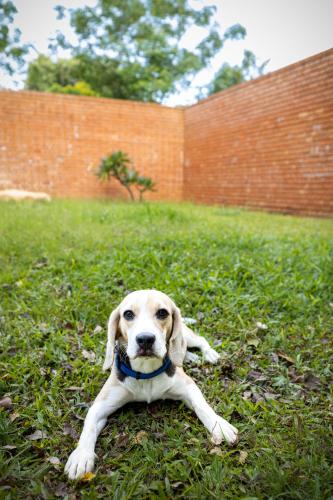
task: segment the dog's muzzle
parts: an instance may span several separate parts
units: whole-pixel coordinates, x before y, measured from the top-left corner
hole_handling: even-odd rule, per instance
[[[136,336],[136,341],[138,345],[138,356],[150,356],[154,355],[154,352],[153,347],[156,339],[155,335],[147,332],[142,332]]]

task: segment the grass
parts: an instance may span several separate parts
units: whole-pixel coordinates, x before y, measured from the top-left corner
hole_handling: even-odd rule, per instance
[[[1,394],[11,397],[12,407],[0,409],[0,498],[113,498],[274,498],[323,499],[332,496],[332,341],[333,221],[248,212],[244,210],[184,205],[54,201],[50,204],[0,203],[0,328],[1,332],[0,381]],[[63,474],[63,466],[81,430],[87,406],[96,396],[106,377],[101,370],[106,338],[105,324],[110,312],[128,291],[143,288],[157,288],[169,294],[181,308],[183,315],[197,319],[196,330],[205,335],[221,354],[219,366],[188,367],[187,372],[193,376],[214,408],[239,428],[241,435],[240,443],[233,448],[212,446],[203,426],[192,413],[179,403],[130,404],[110,418],[97,443],[96,476],[89,482],[69,482]],[[43,431],[43,439],[28,439],[36,431]]]

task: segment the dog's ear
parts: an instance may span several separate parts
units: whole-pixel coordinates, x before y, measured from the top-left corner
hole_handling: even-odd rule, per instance
[[[181,367],[185,356],[187,347],[183,334],[181,314],[177,307],[173,302],[172,313],[172,317],[173,321],[171,337],[170,336],[169,343],[168,354],[171,361],[174,365]]]
[[[105,371],[112,368],[113,363],[114,359],[114,355],[115,343],[120,334],[119,327],[120,314],[119,313],[119,306],[111,314],[108,323],[108,338],[107,343],[105,360],[103,366],[103,370]]]

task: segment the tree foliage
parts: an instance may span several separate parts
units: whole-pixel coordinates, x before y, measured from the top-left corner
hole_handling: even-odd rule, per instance
[[[14,21],[14,17],[17,12],[16,8],[12,1],[0,0],[0,67],[10,74],[14,73],[15,69],[20,68],[24,62],[24,56],[28,51],[28,46],[20,44],[21,33],[19,29],[12,29],[11,25]]]
[[[132,163],[128,155],[120,150],[114,152],[110,155],[102,159],[98,170],[97,175],[101,180],[108,180],[112,177],[116,179],[120,184],[124,186],[132,200],[136,200],[132,188],[134,187],[138,192],[140,202],[143,198],[144,191],[154,191],[155,187],[155,184],[151,178],[141,175],[132,167]]]
[[[268,62],[266,60],[262,65],[258,65],[256,57],[251,51],[245,50],[243,59],[240,65],[232,66],[225,62],[220,69],[215,75],[213,80],[208,87],[207,92],[210,95],[222,90],[224,90],[231,86],[251,79],[262,75]]]
[[[86,82],[94,92],[102,96],[108,97],[160,102],[178,89],[188,86],[197,72],[204,68],[223,46],[226,40],[245,38],[245,30],[241,25],[230,27],[222,36],[214,19],[215,6],[205,6],[200,9],[195,9],[190,6],[188,0],[97,0],[96,7],[86,7],[66,10],[62,7],[57,7],[59,18],[68,15],[79,42],[73,45],[61,34],[57,38],[57,44],[70,50],[72,55],[70,70],[64,80],[64,61],[53,63],[38,58],[29,69],[26,85],[28,89],[47,90],[55,83],[63,86],[74,85],[78,80]],[[205,28],[207,33],[191,50],[183,47],[182,42],[183,36],[194,26]],[[36,79],[36,75],[41,75],[40,80]]]

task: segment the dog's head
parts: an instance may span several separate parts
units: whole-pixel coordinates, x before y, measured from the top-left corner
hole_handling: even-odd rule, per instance
[[[114,358],[114,351],[116,340],[126,348],[127,355],[131,360],[140,357],[154,357],[163,359],[167,353],[175,366],[181,366],[186,352],[186,347],[182,332],[182,322],[179,310],[171,299],[163,293],[155,290],[141,290],[130,293],[111,314],[108,323],[108,336],[106,356],[103,369],[106,370],[112,367]]]

